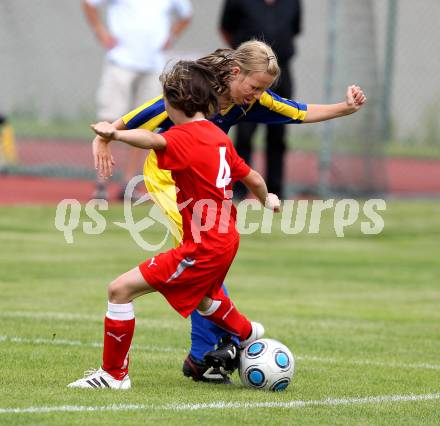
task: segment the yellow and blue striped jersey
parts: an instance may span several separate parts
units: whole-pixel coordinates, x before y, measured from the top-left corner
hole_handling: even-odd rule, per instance
[[[236,124],[243,121],[267,124],[298,124],[303,122],[307,113],[307,105],[298,103],[292,100],[285,99],[269,90],[267,90],[262,95],[259,100],[247,105],[235,105],[233,104],[210,119],[213,122],[225,132],[228,133],[231,127]],[[173,124],[166,114],[164,103],[163,96],[158,96],[122,117],[124,123],[128,129],[140,128],[144,128],[152,131],[158,129],[162,131],[168,130]]]
[[[303,122],[307,113],[307,105],[283,98],[267,89],[258,100],[246,105],[237,105],[233,104],[209,119],[226,133],[236,124],[243,121],[265,124],[298,124]],[[148,191],[154,200],[177,226],[181,235],[182,229],[182,220],[176,204],[176,189],[170,171],[158,169],[156,153],[151,149],[144,164],[144,180]],[[152,131],[164,131],[173,126],[173,122],[168,118],[164,103],[163,96],[158,96],[125,115],[122,119],[127,129],[142,128]]]

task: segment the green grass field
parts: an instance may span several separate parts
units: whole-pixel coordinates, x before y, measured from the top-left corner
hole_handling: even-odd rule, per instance
[[[352,226],[345,238],[337,238],[332,230],[332,213],[325,215],[320,234],[283,235],[276,222],[270,235],[243,236],[240,251],[226,281],[233,299],[243,313],[265,325],[267,337],[277,338],[291,348],[296,358],[296,371],[293,382],[285,392],[275,394],[243,388],[236,373],[233,386],[194,383],[184,378],[180,371],[189,343],[189,322],[182,319],[156,294],[139,299],[135,304],[138,323],[135,335],[130,374],[134,387],[128,392],[67,390],[66,385],[91,367],[98,367],[101,355],[102,320],[106,307],[106,286],[111,279],[144,259],[145,255],[125,230],[112,225],[100,236],[74,232],[75,243],[69,246],[54,225],[55,207],[0,207],[0,324],[0,363],[2,367],[0,394],[0,424],[65,425],[213,424],[384,425],[438,425],[440,416],[440,207],[437,201],[390,201],[384,214],[385,230],[378,236],[364,236],[357,225]],[[106,215],[108,222],[123,220],[122,206],[115,206]],[[149,238],[159,242],[161,228],[149,232]],[[90,412],[80,407],[94,407]]]

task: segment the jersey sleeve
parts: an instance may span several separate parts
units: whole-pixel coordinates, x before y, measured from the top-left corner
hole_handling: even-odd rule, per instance
[[[240,26],[242,14],[241,12],[240,3],[235,0],[226,0],[224,4],[223,9],[220,20],[220,26],[221,30],[225,31],[232,35],[235,35]]]
[[[127,129],[143,128],[152,131],[160,127],[163,122],[169,117],[165,109],[164,101],[162,94],[137,108],[122,117],[122,119]]]
[[[188,167],[191,159],[191,155],[193,151],[192,147],[194,140],[193,136],[186,131],[180,128],[171,128],[171,129],[161,134],[165,139],[167,143],[166,148],[162,150],[156,150],[157,162],[159,168],[162,169],[174,171],[178,171],[183,170]]]
[[[174,0],[173,5],[173,9],[181,19],[186,19],[191,17],[193,12],[192,5],[190,1],[188,0]]]
[[[294,16],[291,27],[293,36],[298,36],[302,31],[303,13],[302,2],[297,0],[296,4],[297,12]]]
[[[237,181],[242,179],[248,175],[251,169],[246,163],[238,154],[235,148],[231,142],[230,146],[232,159],[231,170],[231,177],[233,181]]]
[[[108,0],[86,0],[86,2],[92,6],[97,7],[106,2]]]
[[[298,124],[303,122],[307,113],[307,105],[296,102],[282,97],[267,89],[262,95],[259,100],[252,105],[247,112],[243,120],[244,121],[254,122],[268,124]]]

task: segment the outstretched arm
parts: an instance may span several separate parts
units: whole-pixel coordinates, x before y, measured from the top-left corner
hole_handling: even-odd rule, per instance
[[[135,147],[146,149],[164,149],[166,146],[166,141],[164,137],[159,134],[143,129],[119,130],[112,124],[107,122],[98,122],[100,123],[90,125],[97,135],[109,141],[114,140],[120,141]]]
[[[265,182],[261,175],[257,172],[255,170],[251,170],[247,176],[241,180],[246,186],[257,198],[266,208],[273,210],[276,212],[280,212],[280,201],[277,195],[272,193],[268,193],[267,187]]]
[[[346,98],[345,102],[334,104],[326,104],[322,105],[316,104],[309,104],[307,107],[307,114],[304,120],[304,123],[312,123],[324,121],[352,114],[360,110],[366,101],[366,97],[360,86],[352,85],[347,88]]]

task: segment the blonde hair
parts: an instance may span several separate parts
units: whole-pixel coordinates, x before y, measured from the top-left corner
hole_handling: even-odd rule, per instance
[[[232,75],[232,67],[237,66],[244,75],[247,75],[256,72],[264,72],[269,74],[276,80],[279,78],[280,70],[276,56],[271,47],[263,41],[254,39],[241,43],[236,50],[227,48],[219,49],[208,55],[195,61],[211,69],[217,75],[217,84],[214,89],[218,95],[222,94],[228,90],[229,85]]]
[[[237,64],[246,75],[254,72],[265,72],[275,78],[278,78],[280,74],[280,70],[276,55],[270,46],[262,41],[255,39],[241,43],[234,52],[234,58]]]

